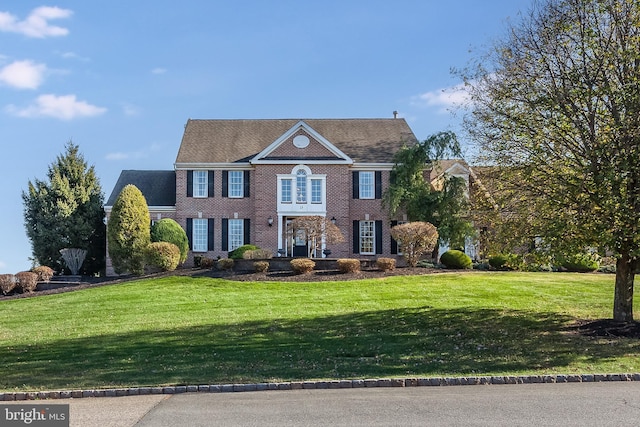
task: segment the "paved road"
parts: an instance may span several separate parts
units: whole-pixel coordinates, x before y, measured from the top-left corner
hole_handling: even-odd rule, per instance
[[[588,383],[454,386],[440,387],[379,388],[250,392],[236,393],[201,393],[59,400],[51,403],[71,403],[71,426],[85,427],[242,426],[533,426],[640,426],[640,382]]]

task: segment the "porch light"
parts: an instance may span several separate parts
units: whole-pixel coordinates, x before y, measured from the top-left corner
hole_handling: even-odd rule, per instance
[[[330,220],[333,225],[337,225],[336,224],[337,221],[335,217],[332,217],[331,220]]]
[[[269,217],[267,221],[269,227],[272,227],[273,223],[273,221],[274,221],[272,216],[269,216]]]

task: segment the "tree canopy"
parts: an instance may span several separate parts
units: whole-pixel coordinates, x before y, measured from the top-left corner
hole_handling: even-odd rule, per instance
[[[589,247],[618,256],[613,316],[615,320],[628,321],[633,319],[633,284],[640,254],[640,4],[634,0],[547,0],[537,2],[520,22],[510,27],[508,35],[495,43],[490,51],[473,66],[463,72],[471,98],[471,114],[467,119],[468,130],[479,145],[484,161],[500,168],[499,184],[494,195],[499,208],[515,222],[514,229],[527,230],[530,238],[543,237],[547,249],[558,252],[577,253]]]
[[[99,273],[104,268],[105,254],[105,231],[103,221],[104,214],[102,190],[93,166],[88,166],[77,145],[69,141],[65,146],[65,153],[56,157],[56,161],[49,166],[46,180],[29,181],[27,191],[22,193],[26,233],[31,242],[34,263],[50,267],[59,272],[63,272],[65,267],[60,251],[65,248],[77,248],[87,250],[87,255],[80,271],[85,274]]]
[[[431,183],[425,176],[425,169],[436,165],[438,161],[448,157],[461,157],[461,149],[456,135],[452,132],[440,132],[415,145],[405,146],[394,155],[394,166],[391,172],[391,183],[383,195],[383,202],[391,217],[395,216],[398,212],[406,213],[408,220],[428,222],[436,226],[441,240],[448,242],[455,246],[463,246],[465,237],[472,233],[471,224],[466,216],[467,211],[466,184],[462,179],[450,176],[443,177],[441,188],[437,189],[432,188]]]

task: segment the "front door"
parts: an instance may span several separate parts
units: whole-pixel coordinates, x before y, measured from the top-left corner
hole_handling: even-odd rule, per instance
[[[298,230],[295,235],[293,249],[293,257],[308,257],[308,249],[306,237],[304,231]]]

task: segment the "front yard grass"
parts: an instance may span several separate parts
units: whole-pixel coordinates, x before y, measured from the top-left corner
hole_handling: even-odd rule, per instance
[[[594,274],[529,273],[454,273],[419,276],[397,276],[381,279],[338,282],[240,282],[201,277],[174,277],[136,281],[61,294],[0,301],[0,391],[25,391],[186,384],[215,384],[324,379],[575,373],[607,373],[640,372],[640,339],[584,337],[569,330],[578,319],[611,318],[614,276]]]

